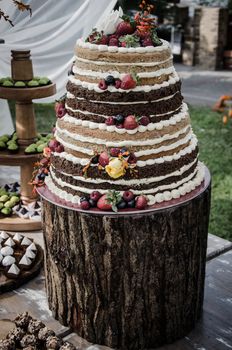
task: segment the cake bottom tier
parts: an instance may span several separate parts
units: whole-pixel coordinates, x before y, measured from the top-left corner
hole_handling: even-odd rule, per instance
[[[89,195],[92,191],[97,190],[102,194],[106,193],[110,190],[114,189],[122,194],[126,190],[132,190],[136,196],[142,194],[147,196],[149,201],[149,205],[178,198],[192,191],[201,184],[205,176],[205,169],[203,164],[196,159],[195,161],[184,167],[175,173],[164,179],[158,177],[142,179],[137,179],[132,183],[131,181],[119,180],[119,183],[113,181],[106,186],[106,182],[88,182],[88,179],[80,181],[77,177],[56,171],[55,169],[51,167],[50,175],[46,179],[45,184],[51,192],[58,197],[68,202],[75,204],[80,204],[80,198],[84,196]]]

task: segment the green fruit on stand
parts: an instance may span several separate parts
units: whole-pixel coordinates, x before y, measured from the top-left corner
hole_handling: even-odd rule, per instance
[[[37,151],[38,153],[42,153],[45,147],[47,147],[47,145],[48,144],[44,143],[42,144],[37,147]]]
[[[14,202],[9,200],[10,201],[5,202],[4,206],[7,208],[11,208],[16,204]]]
[[[39,86],[39,85],[38,81],[34,80],[29,81],[27,84],[29,87],[35,87]]]
[[[2,141],[6,143],[7,142],[10,140],[10,136],[6,134],[4,136],[3,134],[0,138],[0,141]]]
[[[25,149],[25,153],[36,153],[37,148],[36,144],[32,144],[30,145]]]
[[[2,141],[0,141],[0,150],[3,149],[7,148],[6,147],[6,144]]]
[[[25,82],[21,81],[17,81],[14,85],[16,87],[25,87],[26,86]]]
[[[4,206],[4,205],[1,201],[0,203],[0,208],[1,210]]]
[[[19,147],[16,143],[12,143],[8,145],[8,150],[11,151],[16,151],[20,148]]]
[[[21,199],[17,196],[14,195],[10,197],[10,201],[16,203],[18,203],[20,200]]]
[[[5,80],[2,85],[5,87],[10,87],[14,86],[13,82],[9,80]]]
[[[39,81],[39,85],[44,86],[44,85],[48,85],[49,83],[49,79],[40,79]]]
[[[5,207],[1,209],[1,213],[5,215],[10,215],[12,212],[11,208],[7,208]]]
[[[2,195],[0,198],[0,202],[7,202],[9,198],[9,196],[7,195]]]
[[[37,147],[42,144],[44,143],[43,139],[40,139],[40,140],[36,142]]]
[[[0,197],[4,195],[7,195],[7,191],[3,188],[0,188]]]
[[[16,141],[18,138],[18,137],[16,133],[14,133],[12,137],[12,141]]]

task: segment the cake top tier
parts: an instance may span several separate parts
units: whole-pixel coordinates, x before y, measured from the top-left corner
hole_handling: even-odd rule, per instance
[[[142,1],[139,12],[137,12],[134,18],[124,15],[121,7],[119,10],[113,11],[100,21],[85,40],[81,39],[77,40],[77,46],[86,49],[102,51],[108,51],[114,53],[118,52],[121,53],[134,53],[134,52],[142,54],[162,51],[168,48],[168,43],[158,38],[156,30],[156,17],[151,15],[154,6],[146,3],[146,1]]]
[[[94,43],[89,42],[83,39],[84,38],[79,38],[81,39],[78,39],[76,45],[77,49],[79,48],[88,49],[94,51],[106,52],[113,53],[135,53],[142,54],[146,53],[163,52],[169,50],[170,50],[170,46],[168,42],[164,40],[160,39],[161,45],[157,46],[151,46],[151,45],[143,47],[143,46],[132,47],[128,46],[112,46]]]

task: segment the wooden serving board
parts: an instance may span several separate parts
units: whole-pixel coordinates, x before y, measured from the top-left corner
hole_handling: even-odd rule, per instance
[[[4,99],[20,101],[30,101],[36,99],[48,97],[54,95],[56,92],[56,85],[53,83],[50,84],[45,86],[33,87],[15,88],[17,87],[5,87],[1,86],[0,89],[0,97]]]
[[[9,231],[22,232],[29,231],[33,231],[40,230],[42,226],[41,221],[35,221],[35,220],[20,218],[15,214],[9,217],[0,217],[0,230]]]
[[[29,281],[33,278],[38,275],[42,266],[43,262],[43,252],[42,248],[38,245],[36,244],[37,251],[37,255],[36,256],[35,261],[31,269],[26,271],[21,272],[20,276],[16,279],[11,279],[5,276],[5,275],[2,268],[0,268],[0,294],[3,293],[11,291],[18,288],[19,287],[23,284]]]

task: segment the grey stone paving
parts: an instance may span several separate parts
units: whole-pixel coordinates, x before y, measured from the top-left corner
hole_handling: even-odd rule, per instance
[[[186,102],[192,105],[197,106],[213,106],[218,99],[223,95],[232,95],[232,71],[203,71],[196,67],[189,67],[182,64],[177,64],[176,62],[175,67],[182,81],[182,92]]]

